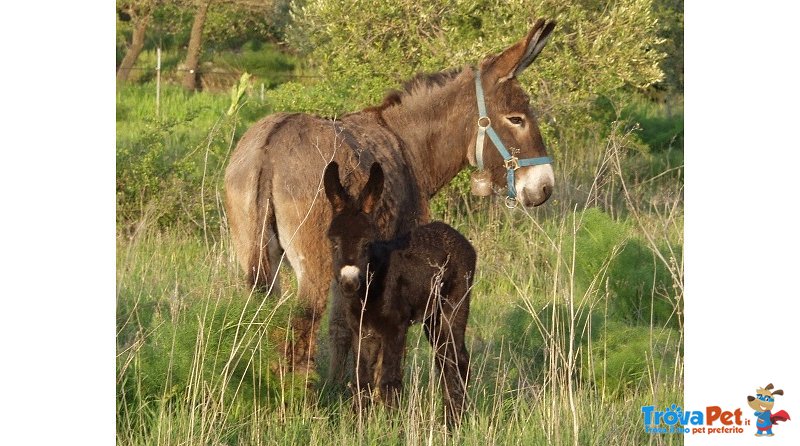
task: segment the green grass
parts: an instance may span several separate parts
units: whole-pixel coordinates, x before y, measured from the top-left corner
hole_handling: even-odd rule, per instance
[[[277,50],[272,44],[256,45],[246,45],[239,53],[229,52],[221,52],[215,55],[213,59],[214,64],[231,71],[247,72],[254,76],[257,84],[263,83],[266,88],[272,88],[290,79],[294,72],[297,62],[295,58]]]
[[[504,217],[481,208],[484,221],[459,228],[472,238],[481,256],[467,338],[472,357],[470,397],[473,406],[461,429],[448,438],[441,421],[440,393],[432,377],[430,350],[418,326],[409,335],[405,402],[399,412],[390,416],[380,410],[359,419],[353,412],[344,390],[331,388],[324,382],[326,350],[324,327],[319,345],[322,377],[311,377],[313,384],[306,390],[305,378],[282,371],[274,348],[286,334],[293,290],[289,270],[282,271],[286,300],[251,295],[244,285],[227,243],[206,247],[194,233],[148,231],[131,240],[120,239],[118,249],[118,373],[118,432],[120,444],[314,444],[324,442],[338,444],[416,444],[430,440],[436,444],[574,444],[631,444],[679,442],[675,437],[650,437],[642,430],[640,408],[644,404],[664,405],[682,402],[680,359],[680,331],[659,325],[629,325],[601,312],[590,319],[607,296],[600,290],[571,289],[570,254],[550,260],[547,237],[534,223],[516,224],[514,233],[495,220]],[[546,224],[571,226],[574,215]],[[511,251],[490,249],[497,239]],[[576,340],[571,351],[567,341],[573,336]],[[673,333],[670,341],[662,339],[665,332]],[[654,352],[650,337],[657,338]]]
[[[609,134],[594,140],[561,141],[561,150],[585,151],[580,160],[565,157],[555,164],[557,182],[555,196],[542,208],[507,210],[499,200],[463,196],[463,177],[434,200],[434,216],[453,225],[474,243],[479,256],[467,337],[471,358],[470,410],[461,427],[448,435],[441,421],[441,395],[432,368],[430,350],[418,326],[411,330],[405,367],[405,393],[401,409],[389,415],[378,407],[360,416],[353,412],[346,390],[331,387],[326,381],[326,328],[321,329],[318,352],[319,375],[297,376],[284,370],[278,348],[288,338],[295,288],[289,268],[281,270],[283,296],[265,298],[247,289],[230,246],[221,201],[221,173],[232,146],[247,126],[270,107],[250,96],[239,114],[226,118],[230,95],[186,94],[174,87],[166,87],[161,117],[153,116],[152,85],[122,86],[118,92],[117,389],[117,443],[123,445],[220,444],[581,444],[682,444],[682,436],[646,435],[641,420],[640,406],[682,404],[682,351],[683,239],[682,160],[673,157],[680,150],[638,150],[644,138],[625,132],[622,124],[610,127]]]
[[[247,72],[254,76],[254,83],[259,86],[263,83],[266,89],[271,89],[293,78],[297,61],[295,57],[281,51],[272,44],[255,45],[248,43],[238,51],[227,50],[217,51],[208,51],[203,55],[199,69],[206,77],[206,85],[218,92],[227,88],[240,77],[242,72]],[[134,83],[154,83],[156,79],[157,54],[156,50],[145,50],[139,55],[129,80]],[[161,58],[162,80],[166,82],[179,82],[184,72],[178,71],[186,56],[184,52],[173,49],[162,50]]]
[[[218,191],[212,188],[208,197],[201,197],[200,190],[204,184],[219,185],[222,172],[233,144],[240,138],[248,126],[271,111],[270,105],[261,102],[254,91],[246,92],[233,116],[226,115],[232,103],[230,93],[188,93],[178,85],[166,84],[162,86],[159,114],[156,114],[156,89],[154,83],[118,85],[117,94],[116,146],[117,156],[117,208],[118,223],[125,225],[146,218],[154,218],[164,225],[188,223],[198,228],[210,219],[212,225],[219,225],[218,213],[208,212],[201,198],[213,204]]]

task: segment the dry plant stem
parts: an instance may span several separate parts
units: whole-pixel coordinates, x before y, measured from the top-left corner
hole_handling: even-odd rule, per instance
[[[360,365],[361,357],[363,318],[366,307],[367,300],[365,298],[362,302],[359,322],[359,326],[357,346],[355,356],[356,362],[355,367],[356,371],[355,375],[356,379],[356,393],[355,391],[358,414],[358,436],[360,440],[363,439],[363,392],[360,380]],[[369,269],[370,265],[367,263],[365,296],[369,296],[369,290],[372,280],[372,275]]]

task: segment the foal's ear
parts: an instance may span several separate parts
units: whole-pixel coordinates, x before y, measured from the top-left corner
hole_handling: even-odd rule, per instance
[[[359,200],[363,212],[368,214],[373,211],[379,200],[383,191],[384,181],[384,174],[380,165],[376,161],[371,166],[369,178],[360,195]]]
[[[516,77],[530,65],[537,57],[547,42],[555,26],[556,22],[539,19],[524,38],[505,50],[499,55],[493,58],[487,58],[482,65],[487,77],[493,82],[501,82]]]
[[[326,195],[332,206],[334,213],[339,212],[344,209],[349,197],[341,184],[339,176],[339,165],[333,160],[326,168],[324,174],[324,186]]]

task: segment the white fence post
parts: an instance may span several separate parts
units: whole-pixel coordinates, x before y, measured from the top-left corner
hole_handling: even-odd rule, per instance
[[[159,118],[160,116],[160,95],[161,73],[161,50],[158,46],[157,51],[156,82],[156,117]]]

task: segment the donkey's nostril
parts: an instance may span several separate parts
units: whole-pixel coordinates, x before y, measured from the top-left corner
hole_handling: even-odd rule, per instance
[[[342,278],[339,283],[340,289],[346,294],[351,294],[357,291],[360,287],[360,281],[358,278],[352,279],[348,279]]]
[[[549,198],[552,192],[552,186],[550,185],[544,185],[542,189],[543,195],[543,199],[546,200]]]

